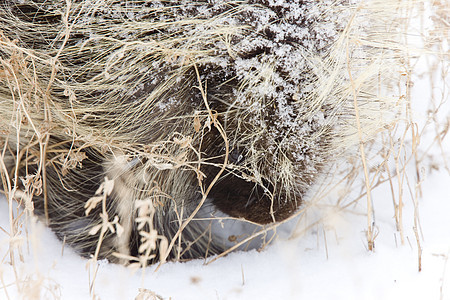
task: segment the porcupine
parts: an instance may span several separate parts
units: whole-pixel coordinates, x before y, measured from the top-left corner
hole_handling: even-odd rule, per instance
[[[3,137],[2,146],[7,145],[5,159],[11,184],[33,200],[34,210],[58,236],[84,256],[92,255],[118,262],[117,253],[135,258],[150,249],[149,263],[167,259],[192,259],[220,253],[228,248],[209,229],[207,220],[187,220],[201,204],[214,212],[262,225],[282,221],[296,213],[308,192],[326,165],[343,151],[335,145],[343,139],[345,126],[350,116],[339,84],[323,89],[323,79],[333,61],[330,54],[348,23],[351,4],[347,1],[316,0],[178,1],[112,1],[11,0],[2,2],[0,14],[2,70],[0,96]],[[111,224],[104,233],[98,228],[103,219]]]

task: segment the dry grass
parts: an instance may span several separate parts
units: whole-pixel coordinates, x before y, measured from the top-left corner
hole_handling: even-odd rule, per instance
[[[403,209],[406,193],[414,200],[414,230],[418,252],[418,270],[422,267],[421,257],[422,241],[418,208],[424,171],[422,168],[443,168],[449,172],[448,154],[442,145],[450,125],[450,117],[440,115],[440,107],[449,97],[448,88],[449,54],[442,39],[449,36],[449,10],[444,1],[399,1],[394,16],[385,15],[384,28],[377,27],[368,35],[361,34],[360,28],[366,15],[386,5],[384,1],[373,1],[371,5],[362,5],[356,9],[333,55],[338,67],[331,69],[320,85],[326,86],[318,97],[327,97],[338,80],[341,88],[343,107],[356,122],[348,126],[339,141],[349,153],[331,166],[302,208],[285,222],[299,218],[291,238],[305,235],[320,224],[327,224],[331,214],[341,214],[345,212],[359,212],[354,208],[364,202],[367,219],[367,248],[370,252],[376,244],[377,228],[372,192],[381,186],[390,186],[395,226],[402,244],[406,244]],[[33,227],[33,195],[43,194],[46,203],[46,153],[59,150],[48,144],[51,131],[65,129],[74,140],[84,134],[83,144],[70,149],[70,153],[59,153],[60,162],[70,169],[82,163],[84,149],[99,142],[106,148],[128,149],[132,147],[125,141],[114,140],[110,143],[100,140],[101,134],[83,132],[77,133],[77,108],[59,113],[66,115],[67,124],[53,124],[50,110],[54,108],[50,94],[58,67],[57,61],[65,46],[71,29],[66,17],[66,32],[62,33],[61,50],[44,62],[29,49],[24,49],[0,33],[0,46],[10,54],[9,58],[0,58],[0,82],[3,95],[9,93],[15,102],[13,119],[0,122],[0,146],[2,150],[0,165],[3,189],[9,210],[9,228],[0,228],[4,235],[8,236],[8,249],[0,267],[1,292],[8,299],[11,284],[25,297],[60,299],[58,283],[35,270],[35,274],[22,273],[23,252],[37,245],[35,233],[28,235],[27,226]],[[200,203],[188,218],[179,218],[179,230],[170,242],[159,235],[156,228],[149,228],[147,246],[139,250],[141,257],[133,258],[117,255],[121,259],[132,259],[131,267],[142,267],[143,277],[148,260],[157,250],[163,264],[171,250],[179,244],[183,231],[207,199],[209,192],[228,164],[229,148],[227,135],[214,112],[209,108],[205,91],[207,87],[201,81],[193,59],[185,63],[194,66],[198,77],[198,86],[207,109],[194,119],[197,133],[213,126],[217,129],[225,143],[225,159],[217,176],[205,189],[201,182],[204,175],[200,170],[201,153],[192,147],[188,139],[182,136],[174,143],[161,145],[148,151],[136,149],[162,168],[187,167],[197,174],[202,195]],[[105,178],[105,183],[85,209],[103,204],[103,221],[90,232],[99,235],[98,247],[93,258],[89,262],[90,290],[95,300],[95,281],[98,270],[97,260],[104,235],[108,232],[121,235],[120,223],[113,216],[109,216],[104,202],[114,183]],[[422,56],[429,59],[428,69],[421,76],[430,78],[429,112],[427,121],[421,128],[417,123],[411,105],[411,90],[414,65]],[[280,223],[264,226],[224,252],[205,261],[207,265],[256,238],[276,229]],[[19,176],[19,162],[38,161],[38,175]],[[419,24],[418,32],[410,32],[411,20],[419,20],[431,10],[433,28]],[[53,71],[44,86],[35,73],[41,63],[51,64]],[[11,171],[7,166],[11,164],[6,155],[12,142],[20,145],[12,155],[18,163]],[[429,161],[429,150],[436,147],[440,149],[442,162],[440,166],[433,165],[433,158]],[[154,292],[142,288],[137,299],[161,299]],[[376,49],[377,56],[361,61],[354,58],[357,54]],[[182,156],[184,149],[190,149],[198,155],[198,160],[191,161]],[[420,140],[431,131],[434,136],[432,145],[421,145]],[[327,212],[312,220],[307,219],[312,208]],[[152,218],[152,203],[142,213],[142,218]],[[423,46],[412,44],[408,39],[419,34]],[[445,82],[440,95],[433,92],[436,82]],[[3,270],[10,267],[15,278],[4,278]],[[43,121],[37,123],[36,110],[45,111]],[[64,91],[72,101],[76,96],[68,86]],[[29,137],[25,144],[20,134],[24,126]],[[167,44],[167,57],[178,57]],[[347,75],[333,74],[334,70],[346,70]],[[402,31],[392,33],[393,28],[399,28],[400,23]],[[72,2],[67,1],[67,15]],[[172,147],[175,151],[159,151]],[[273,236],[262,247],[272,242]],[[19,182],[26,188],[19,188]],[[179,153],[175,157],[169,153]],[[324,229],[325,244],[327,240]],[[386,35],[394,40],[386,39]]]

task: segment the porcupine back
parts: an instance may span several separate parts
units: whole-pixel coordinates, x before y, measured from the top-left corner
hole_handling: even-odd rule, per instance
[[[2,123],[11,156],[6,160],[11,169],[10,176],[26,197],[33,200],[36,214],[43,216],[57,235],[84,255],[93,254],[115,260],[113,252],[134,256],[146,254],[149,261],[165,258],[189,259],[220,253],[228,247],[211,233],[208,220],[186,220],[201,205],[229,216],[260,224],[282,221],[294,215],[310,188],[327,165],[358,141],[347,60],[351,57],[351,68],[368,72],[363,79],[368,82],[380,72],[374,66],[380,50],[361,39],[358,45],[348,45],[349,36],[361,33],[357,25],[348,29],[358,9],[346,1],[79,1],[5,1],[1,10],[3,75],[0,88]],[[371,86],[359,83],[364,91],[357,99],[366,106],[362,112],[365,140],[384,123],[380,121],[373,125],[382,105],[371,94]],[[104,232],[98,228],[101,224],[110,226]],[[377,28],[368,20],[374,32]]]

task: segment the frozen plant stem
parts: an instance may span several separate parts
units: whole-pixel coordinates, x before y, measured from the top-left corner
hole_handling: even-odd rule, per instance
[[[199,183],[202,194],[202,198],[196,208],[180,227],[170,243],[167,251],[161,262],[166,261],[169,254],[175,243],[178,239],[184,229],[194,217],[203,205],[210,191],[214,185],[218,180],[224,171],[228,163],[229,151],[229,142],[225,131],[221,125],[213,114],[209,106],[206,94],[206,88],[207,87],[203,88],[198,68],[194,63],[194,67],[199,85],[198,88],[200,91],[206,107],[207,111],[208,111],[213,124],[219,132],[224,141],[225,145],[225,155],[223,164],[221,168],[208,187],[205,192],[200,180]]]
[[[373,224],[374,222],[372,214],[373,213],[372,206],[371,193],[371,189],[365,154],[363,138],[359,112],[358,101],[359,87],[357,87],[353,78],[351,70],[350,57],[349,40],[347,37],[346,44],[346,50],[347,68],[350,82],[351,82],[355,115],[355,119],[357,128],[359,143],[359,147],[361,158],[362,163],[364,171],[365,183],[367,195],[367,232],[368,250],[373,252],[374,245]],[[349,24],[352,24],[354,17],[353,15]]]

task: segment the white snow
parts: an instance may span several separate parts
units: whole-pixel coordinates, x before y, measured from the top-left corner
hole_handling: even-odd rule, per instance
[[[261,252],[254,251],[233,253],[208,265],[201,260],[184,263],[166,263],[157,272],[155,266],[134,273],[125,267],[100,262],[94,290],[99,299],[134,299],[140,288],[148,289],[167,299],[403,299],[450,299],[450,276],[446,270],[450,248],[450,226],[448,193],[449,175],[446,171],[432,173],[422,185],[424,196],[420,201],[420,219],[424,237],[421,243],[423,248],[422,271],[418,272],[417,250],[411,224],[405,224],[407,243],[401,246],[394,225],[388,191],[381,190],[374,194],[377,215],[378,235],[374,252],[367,252],[364,238],[365,218],[348,213],[342,215],[333,221],[334,228],[321,228],[305,237],[288,240],[283,239]],[[49,230],[38,224],[33,231],[40,231],[37,249],[32,251],[25,250],[23,263],[16,262],[20,283],[41,286],[42,299],[53,299],[51,290],[62,299],[90,299],[89,285],[93,272],[86,269],[87,260],[80,258],[67,247],[61,255],[61,244]],[[2,278],[11,299],[18,299],[12,267],[8,264],[6,234],[1,232],[1,254],[4,261],[1,270]],[[6,231],[8,227],[6,201],[1,201],[0,206],[0,224]],[[0,299],[7,299],[4,286],[0,293]],[[412,203],[407,202],[405,211],[410,212]],[[324,244],[324,233],[327,239],[327,248]]]

